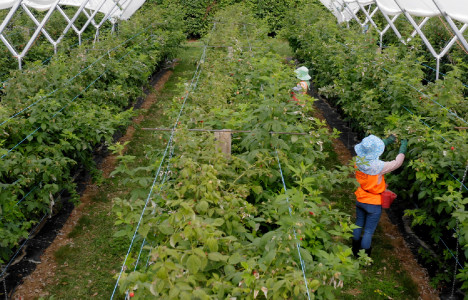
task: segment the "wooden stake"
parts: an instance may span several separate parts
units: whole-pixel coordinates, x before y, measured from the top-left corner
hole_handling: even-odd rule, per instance
[[[231,131],[229,130],[223,130],[225,131],[220,131],[214,132],[214,136],[216,141],[217,141],[217,148],[221,149],[227,159],[231,158]]]

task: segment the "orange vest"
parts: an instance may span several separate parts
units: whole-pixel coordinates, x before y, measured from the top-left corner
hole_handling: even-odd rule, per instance
[[[308,86],[306,82],[305,81],[301,81],[300,84],[303,90],[302,94],[307,94],[308,88]]]
[[[381,205],[381,193],[385,192],[386,186],[384,177],[382,174],[382,180],[379,184],[378,181],[379,175],[368,175],[356,169],[356,178],[359,182],[360,186],[355,193],[357,200],[362,203],[377,205]]]

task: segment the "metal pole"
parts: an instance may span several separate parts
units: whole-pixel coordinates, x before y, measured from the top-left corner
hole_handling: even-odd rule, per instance
[[[220,132],[241,133],[251,133],[254,131],[248,130],[237,130],[221,129],[223,130],[215,129],[187,129],[187,131],[202,132]],[[275,132],[271,131],[268,133],[272,134],[276,134],[295,135],[309,135],[309,133],[295,132]],[[174,129],[170,128],[142,128],[142,130],[163,131],[171,131]]]
[[[31,37],[27,44],[23,50],[20,55],[20,57],[24,57],[29,50],[32,45],[39,34],[44,27],[46,22],[48,21],[56,7],[60,0],[56,0],[51,6],[49,10]]]
[[[453,36],[451,40],[444,49],[441,53],[441,57],[445,56],[446,54],[451,48],[458,40],[458,38],[455,34],[455,36]],[[460,30],[461,34],[462,33],[468,28],[468,24],[464,24]]]
[[[34,15],[31,12],[27,6],[23,4],[22,6],[24,11],[26,12],[29,17],[36,25],[36,26],[40,27],[41,25]],[[41,31],[45,36],[50,43],[56,48],[56,41],[54,41],[47,31],[44,29],[45,23],[44,26],[41,27]]]
[[[422,29],[426,23],[427,23],[430,18],[429,17],[425,17],[418,25],[419,28]],[[418,32],[415,30],[414,30],[411,35],[407,40],[407,42],[411,41],[411,39],[415,37]]]
[[[364,25],[365,24],[362,24],[360,20],[359,20],[354,12],[348,5],[347,2],[343,2],[344,4],[348,9],[352,15],[353,17],[363,29]]]
[[[84,32],[84,30],[88,27],[90,22],[93,22],[93,26],[95,23],[94,18],[95,16],[99,11],[102,7],[106,1],[107,0],[103,0],[100,5],[93,13],[91,16],[89,16],[87,21],[83,26],[80,31],[80,34]],[[84,14],[88,16],[88,12],[87,14],[86,10],[83,10]],[[81,43],[80,44],[81,46]]]
[[[468,51],[468,43],[455,24],[451,18],[446,12],[445,10],[442,10],[438,0],[432,0],[433,2],[449,24],[455,34],[463,45],[466,50]]]
[[[356,1],[358,4],[361,10],[365,14],[367,21],[369,21],[374,27],[378,32],[380,34],[381,32],[378,27],[373,20],[371,15],[369,15],[369,14],[362,5],[359,1]],[[378,5],[372,14],[373,15],[374,15],[376,10],[379,9]],[[363,23],[366,24],[367,22]]]
[[[396,27],[393,22],[398,18],[400,14],[395,15],[392,19],[388,18],[390,17],[380,9],[380,10],[382,14],[386,20],[388,24],[393,31],[397,37],[402,43],[406,45],[406,43],[402,37],[399,31]],[[386,31],[385,29],[384,31]]]
[[[22,2],[22,0],[20,0],[16,2],[13,7],[12,7],[7,15],[0,26],[0,35],[6,27],[9,22],[11,21],[11,19],[15,13],[18,9]]]
[[[74,31],[80,36],[81,35],[79,31],[74,24],[75,21],[88,3],[90,1],[88,0],[84,1],[83,1],[81,5],[71,20],[68,17],[65,13],[61,8],[62,7],[58,6],[58,9],[68,22],[67,26],[64,30],[61,35],[57,40],[57,42],[60,42],[64,37],[70,28],[71,27],[73,27]],[[81,46],[81,37],[79,37],[79,43]]]
[[[17,52],[4,36],[4,35],[0,33],[0,40],[2,40],[4,44],[5,44],[7,48],[13,55],[13,56],[17,57],[20,55]]]
[[[399,0],[394,0],[406,17],[407,18],[418,33],[421,38],[426,46],[427,46],[432,55],[433,55],[436,59],[438,55],[435,51],[433,47],[422,31],[409,13],[400,5]]]

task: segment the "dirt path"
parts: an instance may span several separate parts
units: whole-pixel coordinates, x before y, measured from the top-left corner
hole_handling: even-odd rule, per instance
[[[37,267],[34,272],[25,278],[23,284],[18,287],[13,295],[12,299],[23,299],[27,300],[48,295],[44,291],[44,287],[52,283],[57,265],[54,255],[55,252],[62,247],[73,243],[73,239],[67,237],[76,225],[79,219],[86,213],[86,209],[95,195],[99,192],[99,187],[94,184],[89,183],[81,198],[80,205],[73,210],[66,222],[51,245],[46,249],[40,258],[41,262]],[[154,91],[147,95],[141,107],[143,109],[149,109],[157,100],[157,94],[163,87],[172,74],[172,71],[166,71],[153,85]],[[103,172],[103,177],[108,178],[110,173],[114,170],[116,162],[116,155],[108,155],[98,168]],[[145,117],[143,112],[133,119],[133,124],[127,129],[126,134],[118,140],[121,143],[131,140],[135,132],[135,126],[141,123]]]
[[[422,300],[435,300],[440,299],[437,291],[430,286],[429,281],[429,277],[426,270],[419,265],[413,255],[399,231],[397,226],[391,223],[387,213],[382,213],[379,225],[383,231],[386,239],[390,241],[391,245],[394,247],[392,256],[397,257],[403,267],[418,287],[420,298]],[[340,139],[335,139],[333,143],[333,147],[338,156],[338,158],[342,164],[347,164],[352,159],[352,155],[348,149]],[[322,120],[326,120],[320,110],[316,109],[314,116]],[[330,133],[333,129],[327,124]]]

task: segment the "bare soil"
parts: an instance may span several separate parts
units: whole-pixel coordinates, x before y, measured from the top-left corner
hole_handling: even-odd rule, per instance
[[[67,237],[76,225],[79,219],[86,213],[86,209],[93,199],[99,192],[99,187],[89,182],[81,198],[80,205],[73,210],[63,227],[53,242],[44,252],[40,258],[41,262],[37,267],[34,272],[25,278],[23,283],[16,290],[12,298],[25,300],[34,299],[41,297],[48,296],[47,292],[44,291],[44,287],[53,283],[53,279],[57,265],[54,255],[55,252],[62,247],[73,243],[73,239]],[[157,82],[153,84],[154,91],[147,95],[141,107],[141,108],[146,109],[150,108],[157,100],[157,92],[159,92],[172,74],[172,71],[167,71]],[[116,155],[108,155],[100,165],[99,168],[102,171],[105,178],[109,178],[110,173],[114,170],[116,163]],[[143,113],[133,119],[133,124],[127,130],[124,136],[119,139],[120,144],[132,139],[135,131],[135,126],[141,123],[145,117]]]

